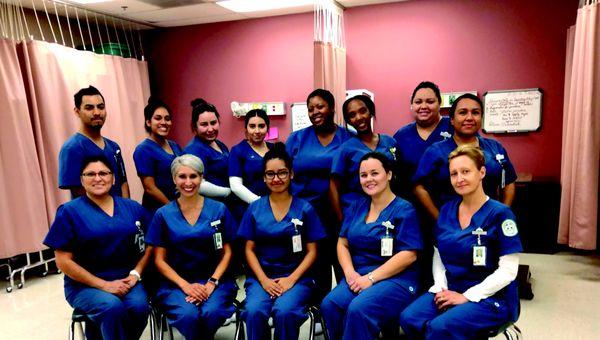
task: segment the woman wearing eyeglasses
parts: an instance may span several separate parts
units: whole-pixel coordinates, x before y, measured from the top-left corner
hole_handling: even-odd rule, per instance
[[[149,307],[144,289],[139,282],[149,257],[150,249],[145,247],[144,238],[144,231],[148,225],[149,215],[141,205],[132,200],[110,195],[110,190],[114,182],[114,176],[111,164],[104,156],[96,156],[84,160],[80,173],[85,194],[59,207],[54,221],[44,241],[45,245],[54,249],[57,267],[65,274],[65,296],[71,306],[87,315],[93,322],[86,327],[86,338],[91,339],[138,339],[146,326],[149,313]]]
[[[249,271],[245,284],[246,294],[245,309],[242,314],[247,326],[248,340],[270,339],[269,317],[273,318],[275,339],[297,339],[300,326],[306,318],[306,307],[315,290],[315,285],[310,269],[317,256],[317,247],[316,242],[325,237],[324,229],[315,211],[307,201],[292,196],[289,191],[290,183],[293,176],[291,159],[282,143],[277,143],[263,158],[264,179],[270,192],[268,196],[264,196],[250,204],[239,227],[238,235],[246,240],[245,251]]]

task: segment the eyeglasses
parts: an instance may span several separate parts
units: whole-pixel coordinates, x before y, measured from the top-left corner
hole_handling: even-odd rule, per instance
[[[92,179],[96,177],[97,176],[99,176],[104,179],[112,175],[112,172],[110,171],[103,171],[95,172],[91,171],[89,172],[83,173],[80,175],[88,179]]]
[[[264,173],[265,178],[266,178],[269,180],[273,180],[275,177],[276,175],[280,180],[284,180],[287,179],[290,173],[288,170],[278,170],[277,172],[273,171],[268,171]]]

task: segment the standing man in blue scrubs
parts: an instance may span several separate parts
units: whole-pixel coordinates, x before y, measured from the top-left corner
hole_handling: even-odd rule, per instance
[[[101,135],[101,131],[106,119],[105,99],[96,87],[90,86],[78,91],[74,96],[75,106],[74,110],[75,114],[80,120],[79,130],[64,143],[59,154],[59,188],[69,190],[73,199],[86,193],[81,185],[79,172],[83,158],[94,156],[105,156],[115,170],[114,178],[115,182],[110,191],[111,195],[129,198],[130,194],[126,176],[125,168],[120,147],[117,143]]]

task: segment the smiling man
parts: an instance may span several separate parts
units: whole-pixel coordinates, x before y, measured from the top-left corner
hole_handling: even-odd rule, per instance
[[[91,86],[78,90],[74,97],[75,106],[73,111],[80,120],[79,130],[64,143],[59,154],[59,188],[71,191],[72,199],[82,195],[84,191],[81,185],[80,170],[82,160],[87,157],[102,155],[107,158],[115,170],[114,183],[110,191],[111,195],[129,198],[129,190],[121,150],[118,144],[111,140],[102,136],[101,131],[106,119],[106,111],[104,98],[97,88]]]

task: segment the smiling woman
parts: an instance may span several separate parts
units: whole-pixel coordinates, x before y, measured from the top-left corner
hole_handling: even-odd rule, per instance
[[[150,97],[148,104],[144,110],[144,128],[148,132],[149,136],[136,147],[133,156],[138,176],[140,177],[144,188],[144,193],[142,201],[142,205],[151,211],[155,211],[160,207],[172,200],[176,198],[176,193],[170,173],[170,165],[174,158],[182,154],[181,149],[178,144],[171,140],[167,139],[171,130],[172,124],[172,115],[168,106],[158,98]]]
[[[87,315],[93,322],[86,326],[86,337],[113,339],[139,338],[146,325],[149,312],[146,293],[139,281],[151,253],[151,247],[146,248],[144,241],[144,234],[150,218],[144,208],[135,201],[111,195],[110,190],[114,181],[113,168],[104,156],[85,158],[81,172],[81,182],[86,194],[60,206],[56,213],[56,217],[43,243],[55,250],[57,267],[65,273],[65,296],[71,306]]]
[[[398,197],[391,191],[390,184],[393,175],[391,163],[387,156],[377,152],[369,152],[360,158],[358,171],[362,189],[367,196],[355,200],[350,207],[352,214],[345,215],[337,246],[338,255],[345,277],[323,301],[321,307],[328,333],[332,339],[377,339],[383,326],[391,322],[395,322],[400,311],[415,299],[418,288],[418,276],[416,263],[417,251],[422,250],[422,239],[415,210],[410,203]]]

